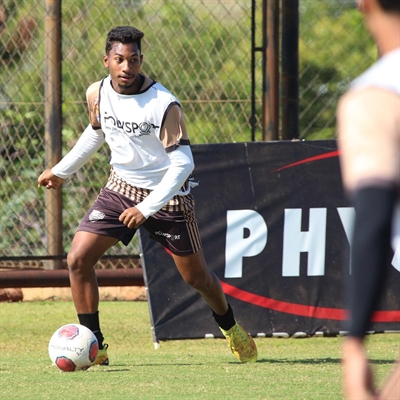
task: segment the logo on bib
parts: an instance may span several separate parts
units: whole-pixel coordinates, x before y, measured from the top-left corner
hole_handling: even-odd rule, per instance
[[[116,130],[124,133],[132,138],[138,138],[146,135],[150,135],[152,131],[155,132],[160,127],[148,121],[141,122],[121,121],[117,119],[105,112],[104,115],[104,124],[103,129],[110,131]]]

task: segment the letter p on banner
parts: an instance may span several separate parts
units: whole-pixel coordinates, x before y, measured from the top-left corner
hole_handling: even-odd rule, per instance
[[[267,242],[267,226],[262,216],[254,210],[227,210],[227,226],[225,256],[225,269],[224,278],[242,278],[243,258],[255,256],[261,253],[265,247]]]

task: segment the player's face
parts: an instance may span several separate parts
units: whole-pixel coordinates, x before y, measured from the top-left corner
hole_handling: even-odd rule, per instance
[[[132,94],[138,91],[140,88],[138,87],[140,80],[137,79],[139,74],[143,58],[138,47],[137,43],[126,44],[118,43],[114,43],[110,51],[103,57],[104,64],[109,70],[114,90],[121,94]]]

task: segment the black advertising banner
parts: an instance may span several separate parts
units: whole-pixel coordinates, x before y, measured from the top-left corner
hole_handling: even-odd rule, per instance
[[[196,200],[196,213],[208,267],[220,278],[224,290],[237,318],[252,336],[284,336],[335,335],[343,331],[346,314],[344,308],[344,286],[351,269],[349,262],[350,249],[348,240],[355,212],[343,194],[336,141],[287,142],[283,141],[201,145],[192,146],[196,166],[194,175],[200,186],[192,190]],[[211,315],[211,311],[195,290],[185,284],[176,269],[172,259],[161,245],[150,239],[146,231],[141,230],[139,235],[142,248],[142,257],[154,337],[155,341],[171,339],[222,337]],[[400,265],[395,262],[400,256],[395,254],[389,276],[388,285],[371,329],[377,332],[400,329]]]

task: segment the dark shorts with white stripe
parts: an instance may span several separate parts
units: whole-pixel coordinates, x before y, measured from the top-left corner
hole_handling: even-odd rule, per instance
[[[190,192],[187,196],[175,196],[169,203],[156,213],[148,218],[142,226],[149,233],[151,238],[157,241],[174,254],[183,256],[192,254],[200,250],[202,246],[196,219],[195,216],[195,201],[193,196]],[[84,216],[77,230],[113,237],[121,241],[124,245],[128,245],[136,233],[136,229],[130,229],[119,220],[119,216],[125,209],[136,206],[138,203],[129,197],[107,188],[103,188],[96,200]],[[138,190],[143,194],[143,188]]]

